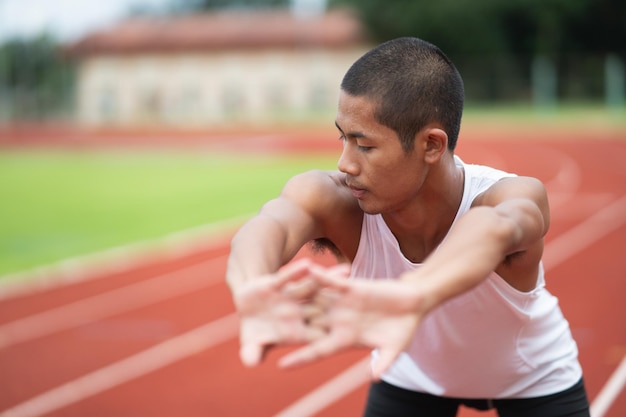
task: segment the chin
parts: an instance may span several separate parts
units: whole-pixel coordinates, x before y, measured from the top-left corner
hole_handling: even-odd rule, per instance
[[[359,206],[363,212],[367,214],[372,215],[380,214],[381,210],[364,203],[363,201],[359,201]]]

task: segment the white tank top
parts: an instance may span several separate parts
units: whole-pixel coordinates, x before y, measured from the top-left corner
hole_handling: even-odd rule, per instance
[[[535,290],[520,293],[494,272],[473,289],[448,301],[430,312],[417,330],[410,345],[383,376],[382,380],[399,387],[440,396],[467,398],[524,398],[548,395],[567,389],[576,383],[582,376],[577,347],[555,297],[546,290],[542,265]],[[380,215],[365,214],[358,251],[352,265],[351,276],[378,278],[398,277],[402,272],[420,267],[404,257],[396,239]],[[456,157],[457,164],[463,166],[465,173],[464,194],[456,219],[469,210],[473,199],[501,178],[513,175],[488,167],[465,164]],[[374,350],[373,361],[378,356]]]

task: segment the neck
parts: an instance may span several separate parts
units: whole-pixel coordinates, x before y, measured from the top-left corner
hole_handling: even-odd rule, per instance
[[[420,262],[440,244],[448,233],[459,209],[462,200],[464,187],[464,172],[462,168],[456,165],[451,154],[448,160],[444,161],[439,165],[433,168],[424,184],[416,201],[410,206],[401,211],[383,214],[383,218],[396,238],[404,255],[413,262]]]

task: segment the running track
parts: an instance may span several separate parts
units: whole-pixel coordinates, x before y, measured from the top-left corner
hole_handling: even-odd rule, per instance
[[[212,236],[189,250],[168,250],[153,259],[118,259],[103,267],[86,269],[79,264],[58,274],[75,279],[21,292],[0,292],[0,417],[51,416],[177,416],[252,417],[360,416],[367,386],[366,351],[350,351],[296,371],[278,371],[274,362],[286,350],[282,348],[270,354],[266,363],[255,369],[243,369],[238,360],[237,321],[223,278],[230,234]],[[621,417],[626,415],[626,324],[626,255],[626,141],[515,141],[501,142],[474,140],[460,145],[457,153],[467,162],[484,163],[520,173],[539,177],[549,186],[553,217],[545,252],[548,288],[557,295],[577,341],[595,417]],[[459,414],[464,417],[496,415],[464,410]]]

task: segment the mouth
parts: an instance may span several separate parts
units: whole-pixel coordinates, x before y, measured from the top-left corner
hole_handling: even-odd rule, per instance
[[[352,183],[347,184],[351,191],[353,196],[358,199],[361,199],[367,191],[367,190],[356,185]]]

